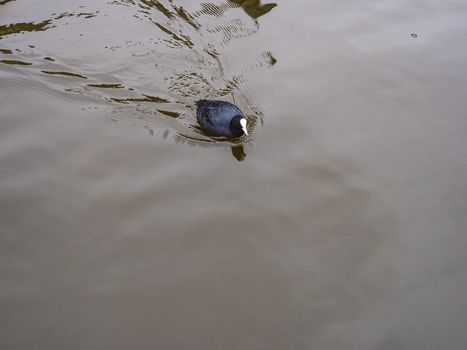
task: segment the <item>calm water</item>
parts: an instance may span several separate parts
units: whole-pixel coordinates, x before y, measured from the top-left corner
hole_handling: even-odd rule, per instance
[[[467,345],[467,3],[463,1],[278,1],[276,5],[250,1],[108,0],[59,1],[5,0],[0,2],[0,349],[9,349],[227,349],[301,350],[312,349],[465,349]],[[194,101],[200,98],[218,98],[237,103],[249,117],[252,136],[241,140],[213,139],[197,128]]]

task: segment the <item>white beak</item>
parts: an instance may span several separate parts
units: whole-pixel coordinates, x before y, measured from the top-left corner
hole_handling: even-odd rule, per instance
[[[244,118],[243,117],[240,121],[241,126],[243,131],[245,134],[246,135],[248,136],[247,125],[247,120]]]

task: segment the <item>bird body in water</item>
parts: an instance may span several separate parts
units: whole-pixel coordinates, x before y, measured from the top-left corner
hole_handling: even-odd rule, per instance
[[[200,100],[196,102],[197,106],[197,119],[200,125],[209,133],[216,136],[239,137],[244,134],[249,135],[246,127],[247,121],[240,109],[235,105],[225,101],[211,100]]]

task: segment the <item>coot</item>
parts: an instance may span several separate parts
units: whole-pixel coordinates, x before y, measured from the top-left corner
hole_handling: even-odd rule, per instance
[[[200,100],[196,102],[197,106],[197,118],[199,123],[208,133],[219,136],[236,137],[242,136],[243,134],[248,135],[248,132],[246,127],[247,121],[238,107],[226,101],[208,100]]]

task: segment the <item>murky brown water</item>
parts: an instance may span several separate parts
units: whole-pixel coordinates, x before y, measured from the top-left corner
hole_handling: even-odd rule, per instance
[[[256,1],[113,1],[3,0],[0,5],[0,349],[301,349],[465,349],[467,345],[467,39],[467,4],[463,1],[291,1],[267,4]],[[197,128],[194,101],[200,98],[220,98],[237,103],[249,116],[253,136],[239,141],[211,138]]]

